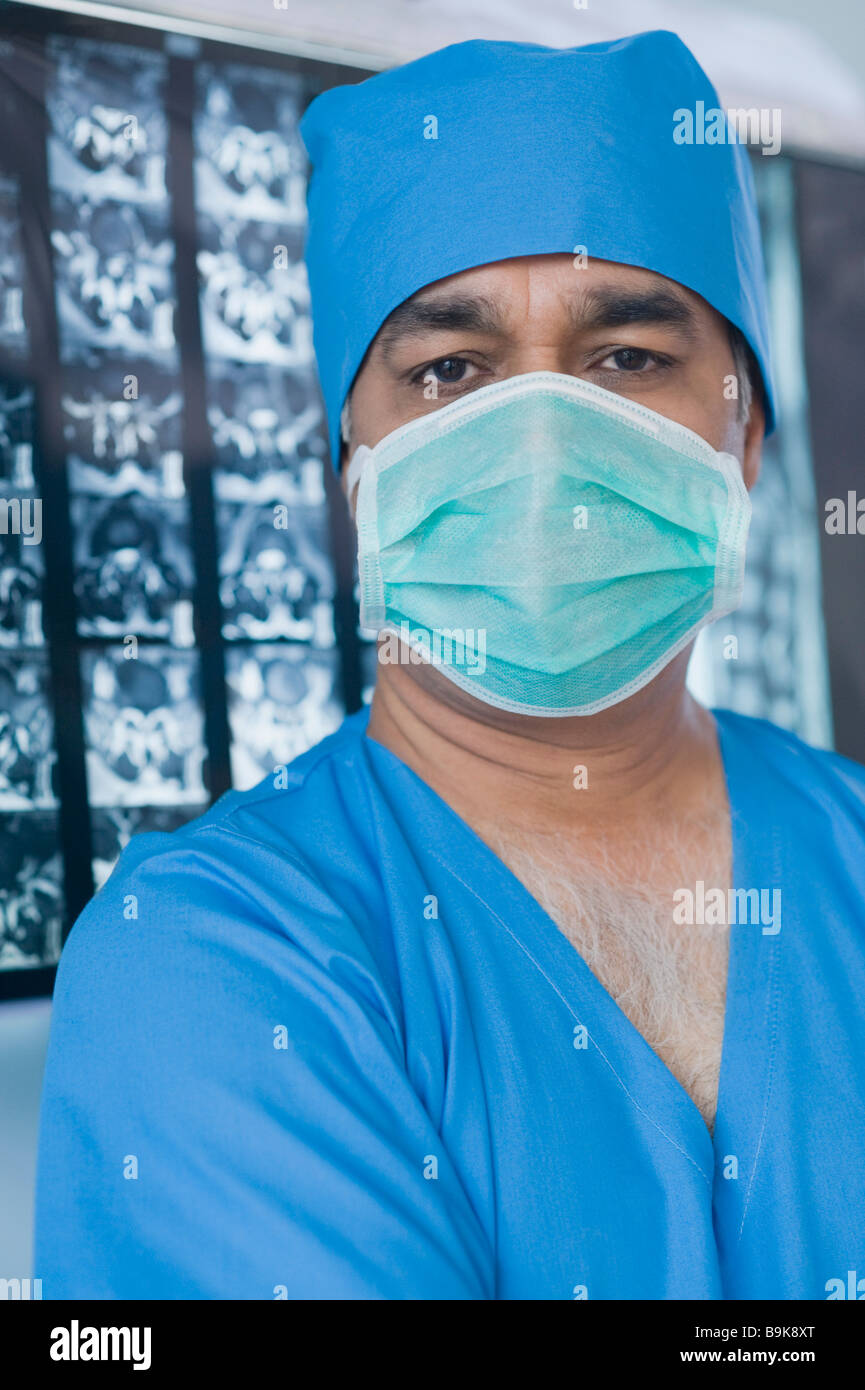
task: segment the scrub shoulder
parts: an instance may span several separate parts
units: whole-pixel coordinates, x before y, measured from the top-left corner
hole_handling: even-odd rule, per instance
[[[281,943],[312,954],[324,967],[335,949],[362,965],[367,990],[384,991],[391,1009],[398,1008],[399,979],[389,927],[388,875],[398,872],[397,858],[370,831],[382,790],[407,820],[426,809],[432,828],[439,808],[452,821],[435,794],[385,748],[364,736],[364,713],[348,718],[340,729],[290,764],[284,777],[269,776],[250,791],[228,793],[206,813],[178,830],[138,834],[127,846],[113,872],[75,924],[63,952],[57,980],[61,985],[85,935],[128,941],[135,926],[163,939],[163,949],[177,952],[187,938],[209,935],[214,951],[229,941],[241,953],[265,941],[275,963]],[[746,785],[760,823],[748,827],[757,832],[773,819],[794,833],[797,804],[812,822],[815,809],[823,814],[828,840],[865,847],[865,768],[840,754],[811,747],[797,736],[763,720],[721,709],[713,711],[720,729],[728,772],[741,791]]]
[[[379,1012],[394,1018],[395,965],[385,933],[386,916],[372,856],[362,852],[363,828],[351,814],[366,791],[355,726],[349,718],[342,728],[290,764],[282,776],[271,774],[249,791],[227,793],[207,812],[172,832],[141,832],[126,846],[111,874],[75,922],[61,955],[54,1002],[62,1008],[67,992],[78,994],[86,970],[91,992],[114,972],[103,967],[110,956],[129,989],[144,989],[148,974],[157,988],[164,971],[186,957],[193,972],[210,956],[205,987],[219,989],[219,958],[227,978],[230,963],[249,958],[283,984],[298,973],[315,968],[330,974],[334,954],[352,963],[354,980]]]
[[[726,734],[739,758],[748,759],[754,778],[769,776],[780,779],[775,792],[800,792],[810,797],[819,797],[830,810],[865,827],[865,766],[833,750],[817,748],[794,733],[767,720],[716,707],[712,712],[720,725],[722,737]]]

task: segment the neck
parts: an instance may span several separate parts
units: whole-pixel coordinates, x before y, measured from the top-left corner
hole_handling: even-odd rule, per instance
[[[512,825],[529,834],[579,828],[583,834],[607,837],[625,833],[652,817],[665,814],[678,821],[705,806],[708,787],[716,785],[721,768],[715,721],[686,691],[687,652],[637,695],[594,716],[542,718],[506,714],[474,701],[436,671],[424,671],[420,677],[399,664],[380,665],[367,733],[406,763],[470,824]]]

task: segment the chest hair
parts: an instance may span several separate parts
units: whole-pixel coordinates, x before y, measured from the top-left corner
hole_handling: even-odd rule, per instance
[[[674,890],[694,886],[697,880],[727,890],[731,881],[730,816],[719,811],[678,831],[656,829],[641,835],[638,850],[592,844],[590,857],[582,854],[576,837],[564,834],[523,836],[497,827],[482,827],[479,832],[562,931],[610,995],[696,1103],[710,1131],[714,1126],[724,1026],[728,941],[727,926],[678,925],[673,922]]]

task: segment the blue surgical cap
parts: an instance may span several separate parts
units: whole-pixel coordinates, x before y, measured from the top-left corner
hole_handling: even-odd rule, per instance
[[[340,412],[367,349],[390,312],[421,288],[452,274],[502,259],[585,249],[589,257],[650,269],[696,292],[745,335],[761,367],[770,431],[774,424],[765,286],[752,174],[746,150],[740,143],[676,143],[676,111],[694,112],[694,134],[703,135],[701,112],[719,108],[716,91],[686,46],[672,32],[656,31],[566,50],[525,43],[477,40],[455,44],[355,84],[328,89],[310,104],[300,127],[312,164],[306,256],[313,309],[314,340],[335,466],[340,458]]]

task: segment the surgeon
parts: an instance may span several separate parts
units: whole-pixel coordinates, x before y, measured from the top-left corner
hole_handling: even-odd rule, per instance
[[[308,253],[317,353],[334,458],[357,524],[362,624],[378,636],[378,680],[372,706],[294,762],[175,833],[138,835],[72,931],[59,968],[41,1119],[35,1269],[49,1298],[611,1300],[827,1299],[846,1295],[850,1270],[865,1273],[865,772],[764,722],[697,705],[684,684],[694,636],[738,604],[762,437],[774,425],[763,274],[748,159],[731,132],[714,143],[673,139],[684,111],[719,107],[709,80],[674,34],[654,32],[576,49],[472,40],[317,98],[302,123],[312,167]]]

